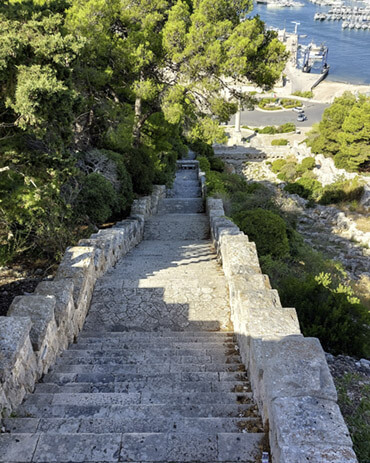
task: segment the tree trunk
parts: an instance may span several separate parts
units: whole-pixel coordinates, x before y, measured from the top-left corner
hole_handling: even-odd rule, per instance
[[[142,120],[141,122],[142,116],[142,102],[141,98],[137,97],[135,101],[135,114],[133,130],[133,145],[136,149],[140,144],[141,132]]]

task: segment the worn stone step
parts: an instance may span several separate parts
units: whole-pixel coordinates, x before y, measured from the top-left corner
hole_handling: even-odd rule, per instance
[[[105,433],[101,434],[89,433],[36,433],[27,434],[0,435],[0,450],[2,454],[2,461],[11,462],[54,462],[126,462],[174,462],[179,463],[202,462],[206,463],[217,462],[231,462],[242,461],[246,463],[254,463],[261,458],[264,433],[241,434],[237,433],[201,433]]]
[[[179,382],[170,381],[165,378],[154,378],[132,381],[104,383],[70,383],[62,385],[53,383],[40,383],[36,385],[35,393],[88,393],[113,392],[117,393],[132,392],[166,392],[173,393],[202,392],[206,393],[211,392],[250,392],[250,387],[249,382],[245,381],[178,381]]]
[[[203,332],[195,331],[197,332],[186,331],[188,332],[181,331],[177,332],[173,331],[153,332],[144,332],[146,331],[138,332],[106,332],[97,336],[96,332],[87,330],[84,329],[79,335],[79,340],[92,339],[100,338],[103,342],[105,340],[118,339],[125,342],[137,342],[162,341],[166,343],[175,342],[222,342],[235,341],[236,337],[233,331],[225,332]]]
[[[183,417],[232,417],[236,418],[249,417],[251,413],[250,409],[255,406],[251,403],[243,404],[217,404],[213,403],[199,404],[148,404],[102,405],[92,404],[88,405],[76,404],[71,405],[63,404],[57,404],[53,405],[47,404],[35,403],[33,404],[22,404],[18,409],[14,415],[15,417],[38,418],[46,417],[75,418],[91,417],[102,418],[127,419],[137,419],[154,418],[160,416],[164,418]]]
[[[204,372],[245,372],[245,366],[240,363],[230,363],[232,364],[222,363],[194,364],[189,363],[179,364],[166,364],[160,363],[158,364],[129,364],[107,365],[56,365],[53,369],[53,371],[61,373],[74,373],[78,374],[89,373],[98,373],[118,375],[127,374],[140,374],[150,376],[154,371],[156,375],[160,374],[179,373],[191,372],[193,373]]]
[[[178,393],[166,392],[150,392],[132,393],[61,393],[57,394],[51,393],[34,393],[29,395],[22,405],[22,409],[28,410],[33,407],[39,407],[61,405],[107,406],[114,405],[151,404],[155,405],[168,404],[182,405],[187,404],[191,405],[212,403],[213,404],[250,404],[252,400],[252,393],[200,392],[191,392],[187,393],[183,392]]]
[[[209,222],[207,217],[202,214],[192,214],[164,214],[156,216],[148,220],[145,227],[144,236],[144,240],[163,240],[167,241],[172,239],[177,240],[204,240],[209,238]]]
[[[193,198],[183,197],[181,198],[177,197],[175,198],[166,198],[162,200],[159,206],[158,214],[185,214],[204,213],[204,200],[201,198]]]
[[[174,356],[170,357],[165,355],[161,357],[160,355],[145,358],[142,356],[128,355],[121,358],[117,357],[70,357],[66,357],[59,359],[54,368],[57,369],[59,366],[82,365],[86,366],[91,365],[102,366],[106,365],[114,367],[126,366],[128,364],[140,365],[157,364],[164,361],[170,365],[185,365],[190,364],[195,365],[199,365],[215,363],[219,364],[224,361],[227,364],[232,364],[241,363],[240,357],[217,357],[205,356],[205,355],[196,357],[194,356]]]
[[[255,408],[250,407],[250,417],[244,418],[230,418],[226,417],[206,418],[199,417],[193,418],[163,418],[159,416],[151,419],[144,419],[84,418],[11,418],[3,420],[3,425],[5,432],[22,433],[33,433],[37,432],[50,433],[94,433],[98,434],[111,432],[128,433],[138,432],[141,433],[156,432],[197,433],[215,433],[224,432],[235,433],[248,431],[257,432],[263,431],[260,418],[256,414]]]
[[[148,373],[120,373],[114,372],[110,374],[91,372],[91,368],[88,373],[75,373],[51,372],[45,375],[43,379],[43,383],[51,383],[61,385],[76,383],[89,383],[93,384],[122,382],[131,381],[143,381],[147,380],[151,382],[154,380],[166,382],[179,383],[190,381],[201,381],[224,382],[247,381],[246,372],[209,372],[191,372],[163,373],[153,370]]]
[[[96,337],[91,337],[89,338],[79,338],[76,343],[70,345],[68,352],[79,350],[113,350],[117,349],[134,351],[139,350],[154,350],[159,352],[166,351],[170,349],[180,353],[193,351],[195,353],[211,351],[217,353],[218,351],[229,352],[233,351],[238,354],[239,349],[235,342],[231,339],[226,341],[216,342],[208,341],[210,342],[194,341],[170,341],[165,338],[162,340],[151,340],[138,342],[136,341],[127,342],[118,338],[112,339]]]

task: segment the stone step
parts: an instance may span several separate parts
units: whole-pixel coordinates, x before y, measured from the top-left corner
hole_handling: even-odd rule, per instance
[[[246,463],[254,463],[260,459],[262,451],[261,449],[264,437],[264,433],[214,433],[210,434],[170,433],[104,433],[100,434],[90,433],[31,433],[19,434],[0,434],[0,452],[3,462],[51,462],[55,463],[88,462],[175,462],[183,463],[198,462],[210,463],[215,462],[231,462],[242,461]]]
[[[204,213],[204,200],[201,198],[177,197],[175,198],[169,198],[163,199],[160,203],[158,210],[158,215],[165,214],[185,214]]]
[[[173,359],[178,359],[178,363],[199,363],[197,362],[190,362],[192,358],[197,359],[204,358],[206,364],[210,360],[217,359],[228,360],[231,358],[239,357],[238,361],[230,363],[236,363],[241,360],[235,347],[232,343],[230,347],[218,346],[211,349],[207,347],[179,347],[173,346],[170,349],[167,345],[160,348],[155,347],[151,348],[149,344],[145,347],[141,345],[132,346],[126,344],[119,346],[106,346],[98,348],[96,345],[85,344],[85,349],[66,350],[58,360],[63,362],[63,359],[80,358],[102,358],[122,360],[126,359],[133,360],[138,359],[152,360],[158,357],[162,359],[168,358],[169,361]]]
[[[172,418],[163,418],[159,416],[149,419],[146,418],[142,419],[88,418],[11,418],[3,420],[3,425],[6,432],[21,433],[34,433],[38,432],[49,433],[94,433],[98,434],[111,432],[128,433],[174,432],[179,433],[189,432],[196,433],[217,433],[224,432],[235,433],[248,431],[255,432],[262,432],[263,430],[260,419],[256,416],[256,408],[250,407],[250,417],[244,418],[230,418],[226,417],[206,418],[201,417],[191,418],[176,417]]]
[[[28,395],[21,408],[27,410],[34,407],[40,407],[62,405],[106,406],[113,405],[151,404],[155,405],[174,404],[178,405],[213,404],[251,404],[252,400],[252,393],[200,392],[179,393],[163,392],[151,392],[131,393],[61,393],[57,394],[51,393],[35,393]]]
[[[236,337],[233,331],[216,332],[182,331],[177,332],[175,331],[151,332],[142,331],[140,332],[107,332],[101,335],[97,336],[95,331],[89,331],[84,329],[79,335],[79,340],[91,339],[95,339],[98,337],[103,340],[118,339],[125,342],[142,342],[156,341],[158,340],[167,343],[180,341],[178,342],[209,342],[207,341],[216,342],[222,342],[235,341]]]
[[[62,385],[77,383],[89,383],[93,384],[110,383],[117,383],[129,381],[146,381],[151,382],[154,380],[162,381],[165,383],[170,382],[174,384],[182,384],[182,382],[191,381],[199,381],[224,382],[247,381],[246,372],[219,372],[215,371],[197,372],[188,372],[168,373],[164,374],[153,370],[148,373],[100,373],[92,372],[90,367],[89,373],[76,373],[50,372],[44,376],[43,381],[47,383]]]
[[[207,217],[202,214],[176,214],[172,214],[160,215],[154,216],[147,221],[144,232],[144,240],[155,240],[159,241],[163,240],[167,241],[172,239],[177,240],[187,240],[191,241],[196,240],[205,240],[209,238],[209,222]]]
[[[82,350],[99,349],[103,350],[107,349],[132,350],[151,350],[159,352],[165,352],[171,349],[181,353],[188,352],[193,352],[195,353],[207,351],[212,351],[217,353],[218,351],[229,352],[234,351],[236,354],[239,350],[238,346],[232,340],[221,342],[173,341],[171,342],[167,340],[168,338],[153,340],[143,341],[139,342],[135,341],[128,342],[119,338],[111,339],[104,338],[103,340],[99,337],[92,337],[80,339],[75,343],[70,345],[68,352],[76,350]]]
[[[53,370],[59,373],[74,373],[78,374],[91,373],[98,373],[119,375],[126,374],[141,374],[150,376],[153,371],[156,375],[160,374],[177,373],[193,372],[191,373],[206,372],[244,372],[245,368],[244,364],[238,363],[232,363],[228,364],[224,363],[194,364],[189,363],[179,364],[160,364],[137,364],[99,365],[63,365],[56,365]]]
[[[35,403],[36,404],[22,404],[14,415],[15,417],[38,418],[56,417],[63,418],[80,418],[87,417],[123,419],[151,419],[159,416],[164,418],[183,417],[232,417],[236,418],[249,417],[251,413],[250,409],[255,406],[251,403],[241,404],[217,404],[213,403],[197,404],[128,404],[121,405],[117,404],[111,404],[102,406],[101,404],[91,404],[85,405],[81,404],[55,404],[55,405]]]
[[[245,381],[190,381],[175,382],[166,380],[166,378],[152,378],[151,380],[147,379],[140,381],[132,381],[105,383],[69,383],[64,385],[60,385],[53,383],[40,383],[36,385],[35,393],[52,393],[56,394],[63,393],[123,393],[150,392],[150,391],[162,393],[163,392],[175,393],[202,392],[206,393],[211,392],[251,392],[249,383]]]
[[[224,356],[209,356],[205,355],[193,356],[181,356],[175,355],[171,356],[165,355],[147,355],[133,354],[133,353],[120,356],[93,356],[95,355],[78,357],[74,356],[64,356],[63,358],[59,359],[54,368],[56,369],[63,365],[64,366],[70,365],[99,366],[104,366],[104,365],[117,367],[134,364],[139,365],[158,364],[162,362],[171,365],[184,365],[189,364],[196,365],[200,365],[216,363],[220,364],[222,362],[229,364],[241,364],[241,360],[239,356],[228,357]]]

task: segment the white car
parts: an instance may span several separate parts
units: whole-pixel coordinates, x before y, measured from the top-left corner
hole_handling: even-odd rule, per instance
[[[298,113],[302,113],[304,112],[302,108],[300,107],[296,107],[292,108],[293,111]]]
[[[307,118],[305,114],[304,113],[300,113],[299,115],[298,113],[297,120],[298,122],[302,122],[306,120],[307,120]]]

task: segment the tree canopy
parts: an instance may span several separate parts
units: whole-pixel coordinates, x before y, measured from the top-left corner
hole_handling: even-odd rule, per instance
[[[209,143],[222,140],[224,135],[219,123],[227,121],[237,108],[236,99],[242,97],[229,85],[245,78],[267,89],[278,79],[287,57],[284,47],[258,17],[251,17],[252,1],[245,0],[135,0],[4,0],[0,6],[0,239],[2,246],[0,256],[26,249],[41,249],[52,255],[62,251],[66,244],[78,236],[78,226],[94,224],[124,213],[134,193],[143,194],[150,192],[153,183],[170,183],[177,158],[186,152],[186,143],[201,141]],[[101,166],[107,166],[107,151],[117,171],[126,173],[120,176],[122,185],[115,190],[118,196],[109,208],[105,203],[104,212],[94,214],[85,207],[86,198],[94,194],[94,181],[103,199],[114,182]]]
[[[370,98],[363,95],[356,96],[346,91],[340,98],[336,98],[333,104],[325,110],[321,121],[314,131],[309,135],[309,143],[314,153],[321,153],[334,158],[335,165],[340,168],[344,168],[350,171],[356,171],[362,168],[367,169],[370,161]]]

